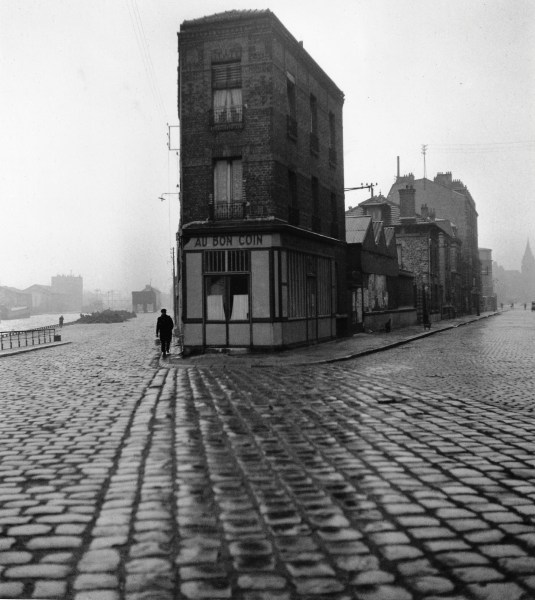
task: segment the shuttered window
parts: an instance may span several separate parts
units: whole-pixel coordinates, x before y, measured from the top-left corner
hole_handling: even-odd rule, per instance
[[[227,62],[229,63],[224,63],[212,65],[212,89],[223,89],[240,88],[242,84],[241,62]]]

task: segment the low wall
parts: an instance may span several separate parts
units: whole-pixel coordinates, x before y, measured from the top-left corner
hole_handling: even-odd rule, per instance
[[[417,313],[416,308],[411,307],[392,310],[365,312],[363,316],[365,330],[379,331],[385,329],[386,323],[390,320],[391,329],[397,329],[417,324]]]

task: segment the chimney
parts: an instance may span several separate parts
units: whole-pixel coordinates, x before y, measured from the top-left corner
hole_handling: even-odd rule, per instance
[[[437,183],[447,187],[451,187],[452,185],[452,173],[450,172],[438,172],[434,179],[435,183]]]
[[[421,207],[421,218],[427,220],[429,217],[429,210],[427,204],[422,204]]]
[[[400,219],[411,219],[415,220],[415,188],[411,185],[406,185],[406,188],[399,188],[400,204]]]
[[[397,156],[397,179],[399,182],[400,174],[400,158],[401,157]]]

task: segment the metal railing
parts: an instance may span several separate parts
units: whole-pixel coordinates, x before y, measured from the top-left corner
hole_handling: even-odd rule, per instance
[[[238,126],[243,126],[243,117],[244,113],[243,106],[239,105],[233,105],[235,106],[213,108],[210,112],[210,124],[212,127],[217,126],[224,128]]]
[[[56,326],[46,326],[38,328],[20,331],[0,332],[0,350],[18,348],[37,345],[45,343],[51,343],[57,340],[55,333]]]
[[[217,202],[209,201],[208,206],[208,216],[209,220],[242,220],[254,218],[260,218],[268,216],[268,209],[264,206],[251,206],[247,201],[229,203],[225,202]]]

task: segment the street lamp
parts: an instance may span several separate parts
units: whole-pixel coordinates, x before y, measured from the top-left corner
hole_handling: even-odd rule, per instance
[[[178,321],[178,306],[179,302],[177,290],[177,285],[175,265],[175,250],[174,245],[171,247],[172,267],[173,297],[173,313],[175,328],[178,332],[179,343],[182,344],[181,328]],[[180,193],[178,192],[163,193],[158,197],[162,202],[166,200],[165,196],[170,196],[175,195],[180,197]],[[171,207],[169,202],[169,236],[170,238],[171,224]]]

